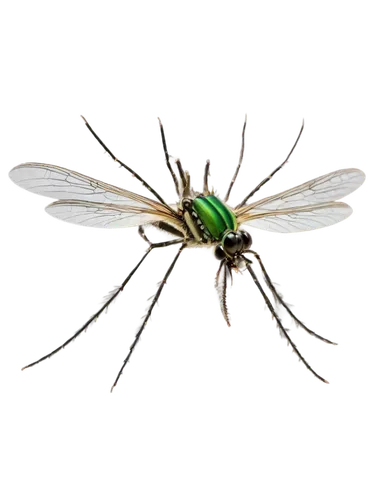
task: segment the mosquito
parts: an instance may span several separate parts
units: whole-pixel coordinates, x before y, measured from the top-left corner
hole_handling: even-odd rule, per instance
[[[359,169],[343,169],[332,172],[280,193],[254,202],[248,202],[288,161],[298,143],[304,127],[303,123],[293,147],[283,162],[255,187],[240,203],[233,208],[227,203],[242,164],[245,144],[246,116],[244,121],[239,161],[223,200],[208,185],[210,170],[210,160],[205,165],[202,192],[192,189],[189,172],[183,169],[179,159],[174,160],[178,176],[172,168],[163,126],[159,118],[161,136],[166,165],[172,178],[178,198],[178,204],[169,204],[138,174],[114,155],[98,136],[86,119],[82,117],[87,128],[113,160],[132,174],[156,199],[148,198],[61,167],[42,163],[25,163],[12,168],[10,178],[23,189],[58,200],[45,207],[47,212],[58,219],[85,226],[104,228],[122,228],[138,226],[138,233],[148,245],[146,252],[122,283],[108,297],[100,309],[87,320],[85,324],[59,347],[23,368],[29,368],[51,357],[71,343],[95,321],[120,294],[152,250],[178,244],[178,251],[162,279],[112,386],[113,390],[139,341],[154,308],[183,250],[193,247],[213,247],[215,257],[220,261],[215,283],[219,298],[221,311],[226,322],[230,326],[227,302],[227,284],[234,271],[248,272],[264,300],[282,335],[308,370],[322,382],[329,383],[314,370],[301,354],[278,315],[275,305],[282,306],[296,324],[312,336],[331,345],[335,343],[315,333],[296,317],[275,287],[267,272],[259,254],[252,249],[252,236],[241,227],[248,226],[270,231],[286,233],[313,230],[337,223],[347,218],[352,212],[351,207],[339,200],[356,190],[365,180],[365,174]],[[158,243],[152,243],[147,237],[144,228],[148,224],[168,234],[171,239]],[[274,300],[274,306],[258,278],[254,268],[254,261],[258,265],[265,283]]]

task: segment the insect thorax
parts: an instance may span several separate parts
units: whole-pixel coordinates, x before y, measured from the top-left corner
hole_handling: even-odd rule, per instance
[[[187,225],[195,240],[204,243],[210,243],[214,241],[221,241],[224,234],[228,231],[236,231],[238,226],[235,214],[221,201],[214,195],[204,196],[200,195],[193,199],[186,198],[182,200],[183,215]]]

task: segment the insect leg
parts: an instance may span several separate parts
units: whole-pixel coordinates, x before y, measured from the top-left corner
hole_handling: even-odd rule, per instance
[[[169,175],[170,175],[176,191],[176,196],[178,199],[182,198],[182,193],[185,186],[185,173],[180,158],[173,156],[169,150],[167,139],[167,133],[164,121],[159,114],[157,123],[160,130],[160,139],[161,149],[163,154],[164,160],[168,168]]]
[[[284,160],[280,163],[274,168],[252,189],[237,203],[236,208],[237,210],[254,198],[260,191],[277,177],[283,168],[290,162],[302,141],[303,137],[304,137],[307,124],[306,118],[301,118],[301,122],[294,140],[289,148]]]
[[[176,164],[178,169],[182,184],[182,188],[185,188],[187,184],[187,180],[184,172],[182,166],[180,159],[177,158],[175,161]]]
[[[226,259],[223,259],[218,265],[215,274],[213,285],[216,296],[216,302],[220,316],[224,322],[224,324],[228,329],[232,329],[232,290],[234,277]]]
[[[143,226],[139,226],[138,229],[138,233],[144,241],[150,245],[152,244],[146,235]]]
[[[228,203],[232,195],[232,191],[236,183],[246,158],[245,154],[248,149],[247,144],[247,131],[249,124],[249,118],[247,114],[248,113],[244,113],[241,123],[240,136],[240,149],[237,156],[236,165],[233,172],[224,195],[223,200],[224,203]]]
[[[150,247],[142,256],[137,263],[129,272],[122,282],[112,288],[98,303],[98,307],[87,320],[71,336],[67,338],[59,345],[39,358],[29,362],[19,368],[23,372],[39,365],[50,359],[54,358],[61,352],[72,344],[73,342],[86,333],[99,321],[101,317],[111,309],[111,305],[117,300],[153,251]]]
[[[187,245],[183,243],[177,253],[175,257],[167,271],[153,299],[151,304],[141,325],[137,333],[133,342],[130,347],[129,352],[125,359],[117,376],[112,386],[111,391],[112,392],[117,383],[137,344],[144,329],[145,328],[150,317],[153,309],[156,304],[167,281],[182,251]]]
[[[255,283],[261,294],[266,304],[272,315],[275,319],[281,332],[286,338],[299,358],[301,360],[308,370],[312,372],[317,378],[326,383],[329,382],[316,373],[313,369],[307,362],[301,354],[294,343],[291,339],[282,323],[273,306],[267,295],[263,289],[257,278],[248,259],[244,258],[246,262],[246,266]]]
[[[173,226],[163,221],[160,221],[153,224],[151,224],[155,227],[160,230],[165,231],[172,235],[183,239],[185,235],[183,233]],[[150,245],[152,245],[151,241],[148,238],[145,233],[144,227],[143,226],[139,226],[138,231],[139,235]]]
[[[167,223],[163,221],[159,221],[154,223],[153,222],[153,226],[163,231],[165,231],[179,238],[184,238],[184,233],[172,225]]]
[[[338,343],[337,341],[324,336],[315,331],[306,324],[303,319],[299,318],[293,310],[293,306],[288,302],[287,302],[285,297],[281,290],[278,286],[278,282],[271,279],[271,277],[260,254],[252,250],[247,250],[246,253],[250,253],[259,266],[263,280],[271,294],[275,304],[280,308],[284,310],[284,314],[287,314],[290,318],[294,327],[298,330],[301,330],[316,341],[329,346],[337,347]]]
[[[208,195],[209,191],[208,186],[208,176],[210,175],[209,171],[210,167],[210,160],[207,160],[206,163],[204,175],[203,193],[206,195]]]
[[[176,245],[180,245],[186,241],[186,238],[177,238],[173,240],[166,240],[156,241],[149,246],[154,250],[161,250],[164,248],[172,247]]]
[[[118,159],[115,156],[104,143],[95,132],[84,117],[81,116],[90,132],[101,145],[114,161],[118,163],[127,170],[149,190],[160,202],[170,210],[174,213],[174,211],[163,199],[147,182],[134,171],[129,167]]]

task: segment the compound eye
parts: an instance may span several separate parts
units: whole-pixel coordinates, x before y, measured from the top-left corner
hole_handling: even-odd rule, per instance
[[[215,249],[214,254],[217,259],[221,261],[222,260],[226,257],[225,253],[221,245],[217,245]]]
[[[229,232],[224,238],[223,242],[223,246],[225,250],[229,255],[233,255],[241,251],[242,249],[243,243],[240,234],[233,232]]]
[[[241,239],[242,237],[243,246],[243,250],[250,248],[250,247],[252,244],[252,239],[249,233],[245,231],[240,231]]]

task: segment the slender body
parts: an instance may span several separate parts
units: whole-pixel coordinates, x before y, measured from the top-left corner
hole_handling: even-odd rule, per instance
[[[73,341],[102,314],[126,286],[152,250],[177,244],[179,249],[159,286],[112,387],[115,387],[136,346],[168,279],[184,249],[192,246],[213,247],[215,256],[220,262],[215,281],[222,313],[226,322],[230,326],[226,297],[228,277],[233,271],[247,270],[262,296],[280,331],[307,369],[323,382],[328,382],[315,372],[299,351],[282,322],[254,269],[254,261],[259,266],[265,283],[275,302],[282,306],[295,322],[309,334],[329,344],[335,343],[317,334],[298,319],[275,288],[258,253],[252,250],[252,238],[243,225],[276,232],[294,232],[321,228],[339,222],[349,216],[352,211],[348,205],[338,201],[359,187],[364,182],[365,176],[359,169],[343,169],[322,176],[273,196],[250,203],[249,199],[256,193],[286,164],[298,142],[303,130],[303,125],[293,146],[285,160],[262,181],[234,208],[228,201],[243,161],[246,119],[243,128],[239,161],[225,197],[222,199],[208,187],[210,164],[208,159],[206,164],[202,191],[196,191],[191,187],[189,173],[183,169],[180,160],[175,161],[178,175],[172,170],[163,127],[159,119],[164,154],[167,167],[171,175],[179,200],[178,205],[169,205],[143,178],[114,155],[84,119],[86,126],[112,159],[138,179],[156,200],[116,187],[64,168],[42,163],[25,163],[14,168],[10,173],[11,179],[20,186],[35,193],[58,199],[46,208],[48,213],[62,220],[92,227],[115,228],[138,226],[140,235],[148,245],[146,252],[119,287],[112,292],[104,304],[86,323],[61,345],[46,355],[23,368],[29,368],[54,355]],[[172,239],[159,243],[151,243],[143,228],[149,224],[169,234]]]

